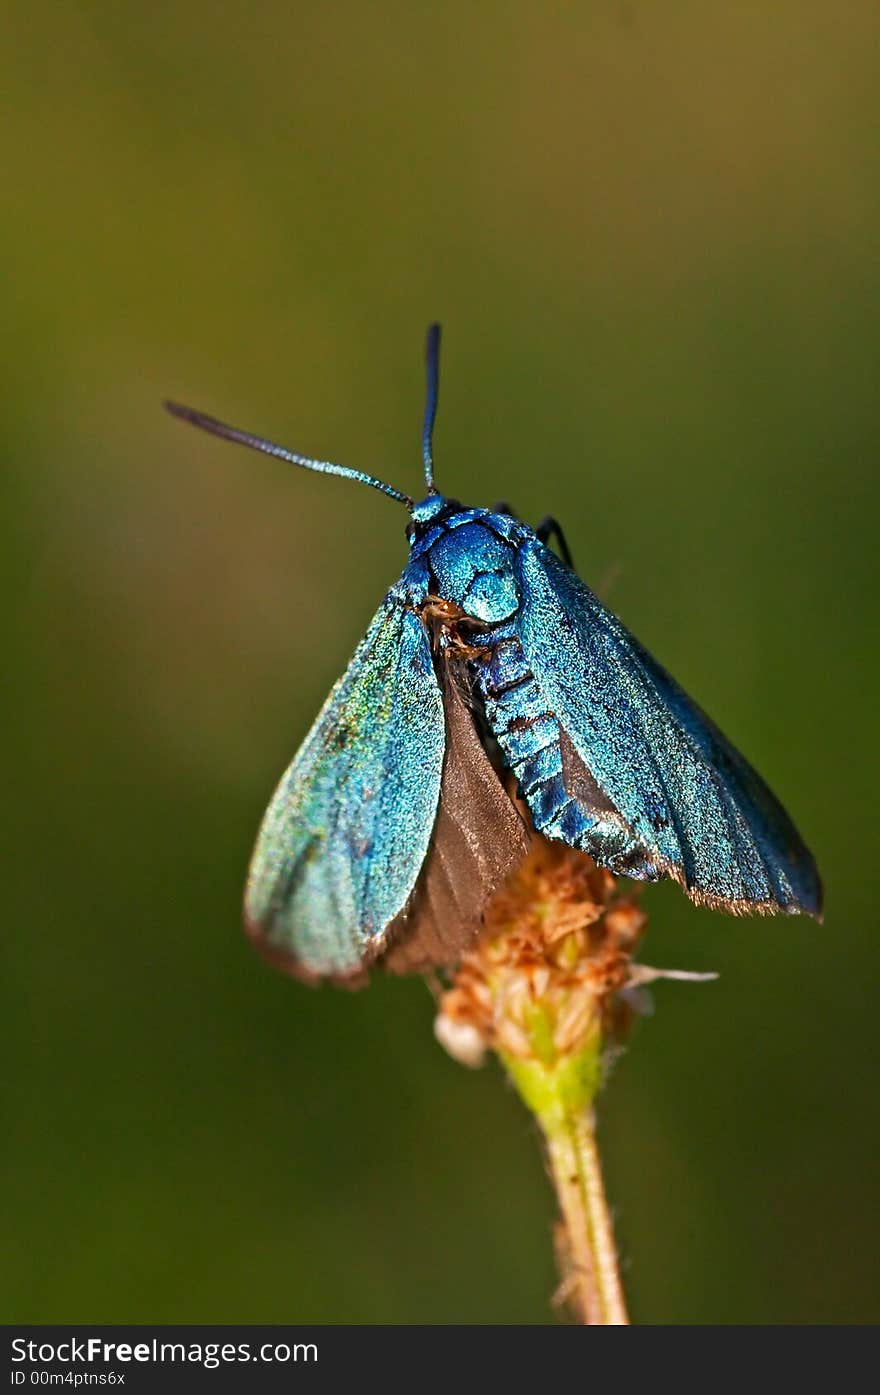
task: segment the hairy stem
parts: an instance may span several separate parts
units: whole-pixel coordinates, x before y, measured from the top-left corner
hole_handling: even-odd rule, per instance
[[[517,1091],[538,1122],[543,1133],[562,1218],[556,1246],[561,1279],[559,1297],[583,1325],[628,1325],[611,1219],[605,1195],[595,1128],[594,1101],[601,1082],[602,1036],[597,1020],[582,1038],[577,1051],[564,1057],[546,1055],[542,1061],[536,1053],[527,1059],[498,1052]],[[533,1045],[540,1045],[540,1014],[530,1014]]]
[[[577,1115],[568,1115],[545,1134],[551,1170],[563,1219],[564,1232],[559,1250],[563,1273],[563,1294],[583,1323],[590,1325],[627,1325],[628,1321],[611,1219],[606,1199],[592,1108]]]

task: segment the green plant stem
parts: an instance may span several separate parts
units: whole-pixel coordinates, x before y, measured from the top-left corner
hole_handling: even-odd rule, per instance
[[[589,1325],[628,1325],[628,1321],[611,1219],[605,1195],[600,1158],[596,1138],[593,1102],[601,1084],[601,1031],[596,1019],[576,1052],[559,1057],[548,1040],[542,1009],[536,1006],[531,1015],[531,1044],[534,1055],[525,1059],[499,1050],[500,1056],[520,1096],[540,1124],[545,1140],[564,1227],[563,1243],[558,1245],[563,1295],[582,1323]]]
[[[628,1325],[628,1319],[620,1276],[612,1224],[605,1194],[592,1108],[575,1113],[567,1112],[562,1119],[555,1118],[550,1126],[542,1118],[550,1165],[565,1229],[564,1251],[567,1273],[563,1273],[563,1282],[582,1321],[590,1325]]]

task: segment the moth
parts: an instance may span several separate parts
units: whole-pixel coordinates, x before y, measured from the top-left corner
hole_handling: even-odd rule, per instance
[[[822,895],[816,864],[782,805],[716,726],[574,573],[564,534],[551,516],[532,530],[505,505],[470,509],[438,492],[434,483],[432,440],[438,393],[440,328],[433,324],[426,339],[427,392],[422,443],[427,495],[419,502],[363,471],[303,456],[176,403],[165,404],[173,414],[206,431],[311,470],[360,481],[407,506],[409,558],[273,795],[258,837],[244,895],[249,936],[271,961],[300,979],[360,983],[371,965],[413,971],[453,962],[476,937],[487,901],[524,858],[533,831],[581,850],[613,873],[644,881],[672,878],[694,902],[736,914],[786,912],[820,916]]]

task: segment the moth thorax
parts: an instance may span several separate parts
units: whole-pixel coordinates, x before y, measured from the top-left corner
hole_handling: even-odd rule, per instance
[[[438,594],[456,603],[465,614],[485,623],[494,624],[509,618],[519,607],[519,595],[513,569],[514,552],[509,543],[499,537],[479,520],[474,520],[456,528],[443,536],[430,548],[429,557],[431,570],[436,581]]]

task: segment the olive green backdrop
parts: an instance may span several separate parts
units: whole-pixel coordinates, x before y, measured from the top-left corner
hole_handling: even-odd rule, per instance
[[[495,1069],[468,1074],[432,1041],[432,1000],[421,981],[380,982],[359,996],[295,986],[259,963],[239,933],[239,896],[252,840],[268,795],[405,556],[404,512],[368,490],[304,474],[199,436],[160,412],[171,394],[305,450],[363,467],[418,492],[423,327],[436,316],[446,329],[437,453],[440,487],[476,504],[507,496],[530,521],[551,510],[563,520],[580,569],[764,772],[816,851],[828,888],[827,922],[736,920],[692,908],[674,888],[649,889],[648,962],[722,973],[715,986],[661,985],[603,1099],[601,1131],[633,1312],[640,1323],[868,1321],[878,1317],[876,1041],[878,349],[880,345],[880,16],[872,3],[465,4],[9,3],[0,22],[3,544],[6,867],[3,901],[3,1316],[6,1321],[552,1322],[551,1200],[532,1126]]]

